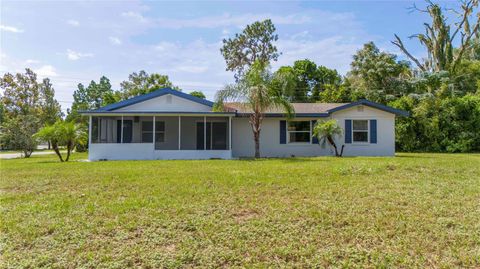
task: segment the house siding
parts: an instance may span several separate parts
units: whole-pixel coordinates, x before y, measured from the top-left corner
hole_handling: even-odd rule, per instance
[[[369,121],[373,119],[377,121],[377,143],[368,143],[360,144],[356,143],[344,144],[344,134],[335,138],[340,151],[341,145],[345,144],[344,151],[344,156],[393,156],[395,153],[395,114],[364,106],[361,111],[356,107],[354,107],[333,113],[331,117],[327,118],[302,118],[302,120],[316,120],[335,119],[343,130],[345,130],[345,120],[365,119]],[[324,148],[318,144],[296,144],[288,143],[288,137],[286,144],[281,144],[279,132],[280,121],[285,120],[285,118],[264,118],[262,126],[260,140],[260,153],[262,157],[279,157],[302,156],[318,156],[333,155],[334,153],[329,144]],[[254,147],[253,134],[247,118],[234,118],[232,123],[234,131],[233,136],[232,153],[233,157],[254,157]]]

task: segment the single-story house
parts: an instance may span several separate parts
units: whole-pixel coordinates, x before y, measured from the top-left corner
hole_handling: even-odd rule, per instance
[[[81,112],[89,117],[89,160],[197,159],[221,158],[226,159],[254,156],[254,143],[253,134],[249,121],[250,112],[237,103],[226,103],[226,112],[213,112],[213,102],[168,88],[165,88],[94,110]],[[312,137],[312,128],[317,120],[335,119],[343,130],[343,135],[337,138],[338,145],[345,145],[344,156],[393,156],[395,152],[395,116],[408,116],[407,112],[366,100],[349,103],[292,103],[296,115],[288,121],[283,112],[272,109],[265,114],[261,129],[260,150],[262,157],[318,156],[325,155],[332,155],[332,150],[329,146],[321,148],[316,138]]]

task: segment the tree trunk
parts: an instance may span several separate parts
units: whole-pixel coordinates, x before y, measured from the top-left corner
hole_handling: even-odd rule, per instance
[[[254,137],[255,149],[255,158],[260,158],[260,136],[261,128],[262,116],[257,113],[255,113],[250,116],[250,122],[252,129]]]
[[[52,147],[54,151],[59,158],[61,162],[64,162],[63,158],[59,150],[57,143],[52,143]]]
[[[33,150],[31,149],[24,149],[23,152],[24,152],[24,156],[25,158],[29,158],[33,152]]]
[[[254,130],[254,134],[255,150],[255,158],[260,158],[260,142],[259,140],[260,136],[260,132],[255,132]]]
[[[330,145],[334,148],[335,152],[335,156],[337,157],[341,157],[341,155],[339,155],[337,147],[332,137],[331,136],[327,136],[327,139]]]
[[[50,141],[46,142],[48,143],[48,150],[52,149],[51,148],[51,144]]]
[[[72,144],[74,143],[68,142],[67,145],[67,155],[65,161],[68,162],[70,157],[70,155],[72,148]]]

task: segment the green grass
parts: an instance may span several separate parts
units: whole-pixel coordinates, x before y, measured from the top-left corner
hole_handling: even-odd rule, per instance
[[[480,154],[400,154],[395,158],[335,158],[331,157],[251,160],[73,162],[60,164],[54,155],[36,156],[29,159],[1,160],[0,165],[0,267],[120,268],[131,267],[292,267],[480,267]],[[74,159],[86,159],[86,154],[75,154]]]

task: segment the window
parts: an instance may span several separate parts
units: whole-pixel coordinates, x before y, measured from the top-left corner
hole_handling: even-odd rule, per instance
[[[369,131],[369,129],[368,120],[353,120],[352,123],[353,142],[368,143]]]
[[[165,122],[163,121],[156,121],[155,124],[155,142],[157,142],[161,143],[165,142]]]
[[[141,135],[142,139],[142,143],[149,143],[153,142],[153,121],[143,121],[141,123],[141,127],[142,133]]]
[[[310,121],[289,121],[287,130],[288,134],[288,142],[291,143],[310,143],[311,131],[311,125]]]

